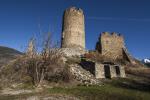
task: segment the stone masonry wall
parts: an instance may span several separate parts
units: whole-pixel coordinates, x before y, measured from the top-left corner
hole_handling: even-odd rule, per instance
[[[110,66],[110,70],[111,78],[117,77],[115,66],[111,65]],[[120,71],[121,71],[121,70],[120,69]]]
[[[85,34],[84,19],[84,15],[82,10],[80,9],[78,9],[74,7],[68,9],[64,12],[63,21],[62,36],[62,42],[61,46],[64,48],[77,47],[85,48]]]
[[[99,40],[99,42],[97,44],[96,49],[103,55],[109,58],[115,59],[119,58],[123,58],[123,54],[124,42],[123,36],[119,35],[115,33],[113,33],[111,34],[107,32],[103,32],[100,37]]]
[[[96,63],[95,66],[95,77],[99,79],[100,78],[105,78],[104,65],[100,63]]]
[[[125,71],[125,67],[123,66],[120,67],[120,73],[121,71],[120,76],[120,77],[124,77],[122,78],[126,77]]]
[[[107,64],[109,68],[110,69],[106,69],[111,71],[107,71],[110,72],[110,78],[122,77],[122,78],[126,77],[125,72],[124,66],[121,65],[113,65]],[[98,79],[102,78],[106,78],[105,73],[106,75],[105,68],[106,67],[105,64],[100,63],[96,62],[95,65],[95,77]],[[117,70],[116,66],[118,67],[118,70]],[[118,71],[118,75],[117,72]]]

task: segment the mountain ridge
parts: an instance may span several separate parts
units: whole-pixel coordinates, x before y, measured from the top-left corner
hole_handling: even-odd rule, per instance
[[[23,53],[19,51],[12,48],[7,47],[3,46],[0,46],[0,67],[5,64],[6,64],[10,61],[14,59],[18,56],[23,54]]]

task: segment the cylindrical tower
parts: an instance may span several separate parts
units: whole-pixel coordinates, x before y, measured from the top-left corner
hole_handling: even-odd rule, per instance
[[[84,17],[83,11],[80,9],[74,8],[76,7],[72,7],[70,8],[66,10],[65,10],[63,18],[62,34],[62,36],[61,47],[64,48],[80,47],[84,49],[85,47],[85,32]]]

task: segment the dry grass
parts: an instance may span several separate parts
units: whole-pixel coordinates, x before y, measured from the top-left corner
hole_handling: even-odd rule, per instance
[[[126,67],[125,69],[127,74],[130,74],[143,77],[147,77],[150,78],[150,68],[141,67],[137,68],[133,67]]]
[[[64,64],[62,59],[61,58],[61,54],[60,56],[56,55],[58,56],[52,55],[47,57],[49,58],[43,59],[44,58],[40,55],[37,55],[33,58],[31,58],[25,55],[24,55],[20,57],[19,57],[15,60],[4,67],[2,69],[0,73],[1,86],[2,85],[6,86],[6,87],[14,83],[31,83],[35,85],[42,80],[48,80],[46,81],[53,82],[58,82],[62,81],[65,82],[69,82],[71,79],[69,70],[68,66]],[[42,78],[43,76],[43,79]]]
[[[84,100],[149,100],[150,98],[149,93],[138,91],[130,89],[127,89],[119,87],[114,86],[110,84],[106,84],[103,86],[89,86],[91,87],[80,86],[69,88],[60,88],[56,87],[56,88],[49,89],[50,94],[62,94],[73,95],[79,97]]]

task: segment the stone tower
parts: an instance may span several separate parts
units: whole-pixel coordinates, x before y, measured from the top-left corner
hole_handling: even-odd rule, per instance
[[[109,58],[114,59],[122,59],[124,56],[124,48],[125,50],[124,40],[123,36],[119,35],[118,34],[113,32],[112,34],[111,32],[111,34],[107,32],[103,32],[100,36],[99,39],[98,43],[97,41],[96,49],[103,55]]]
[[[85,47],[85,30],[84,19],[84,15],[82,10],[74,7],[73,7],[66,9],[63,16],[62,34],[61,45],[62,48],[80,48],[84,49]]]

